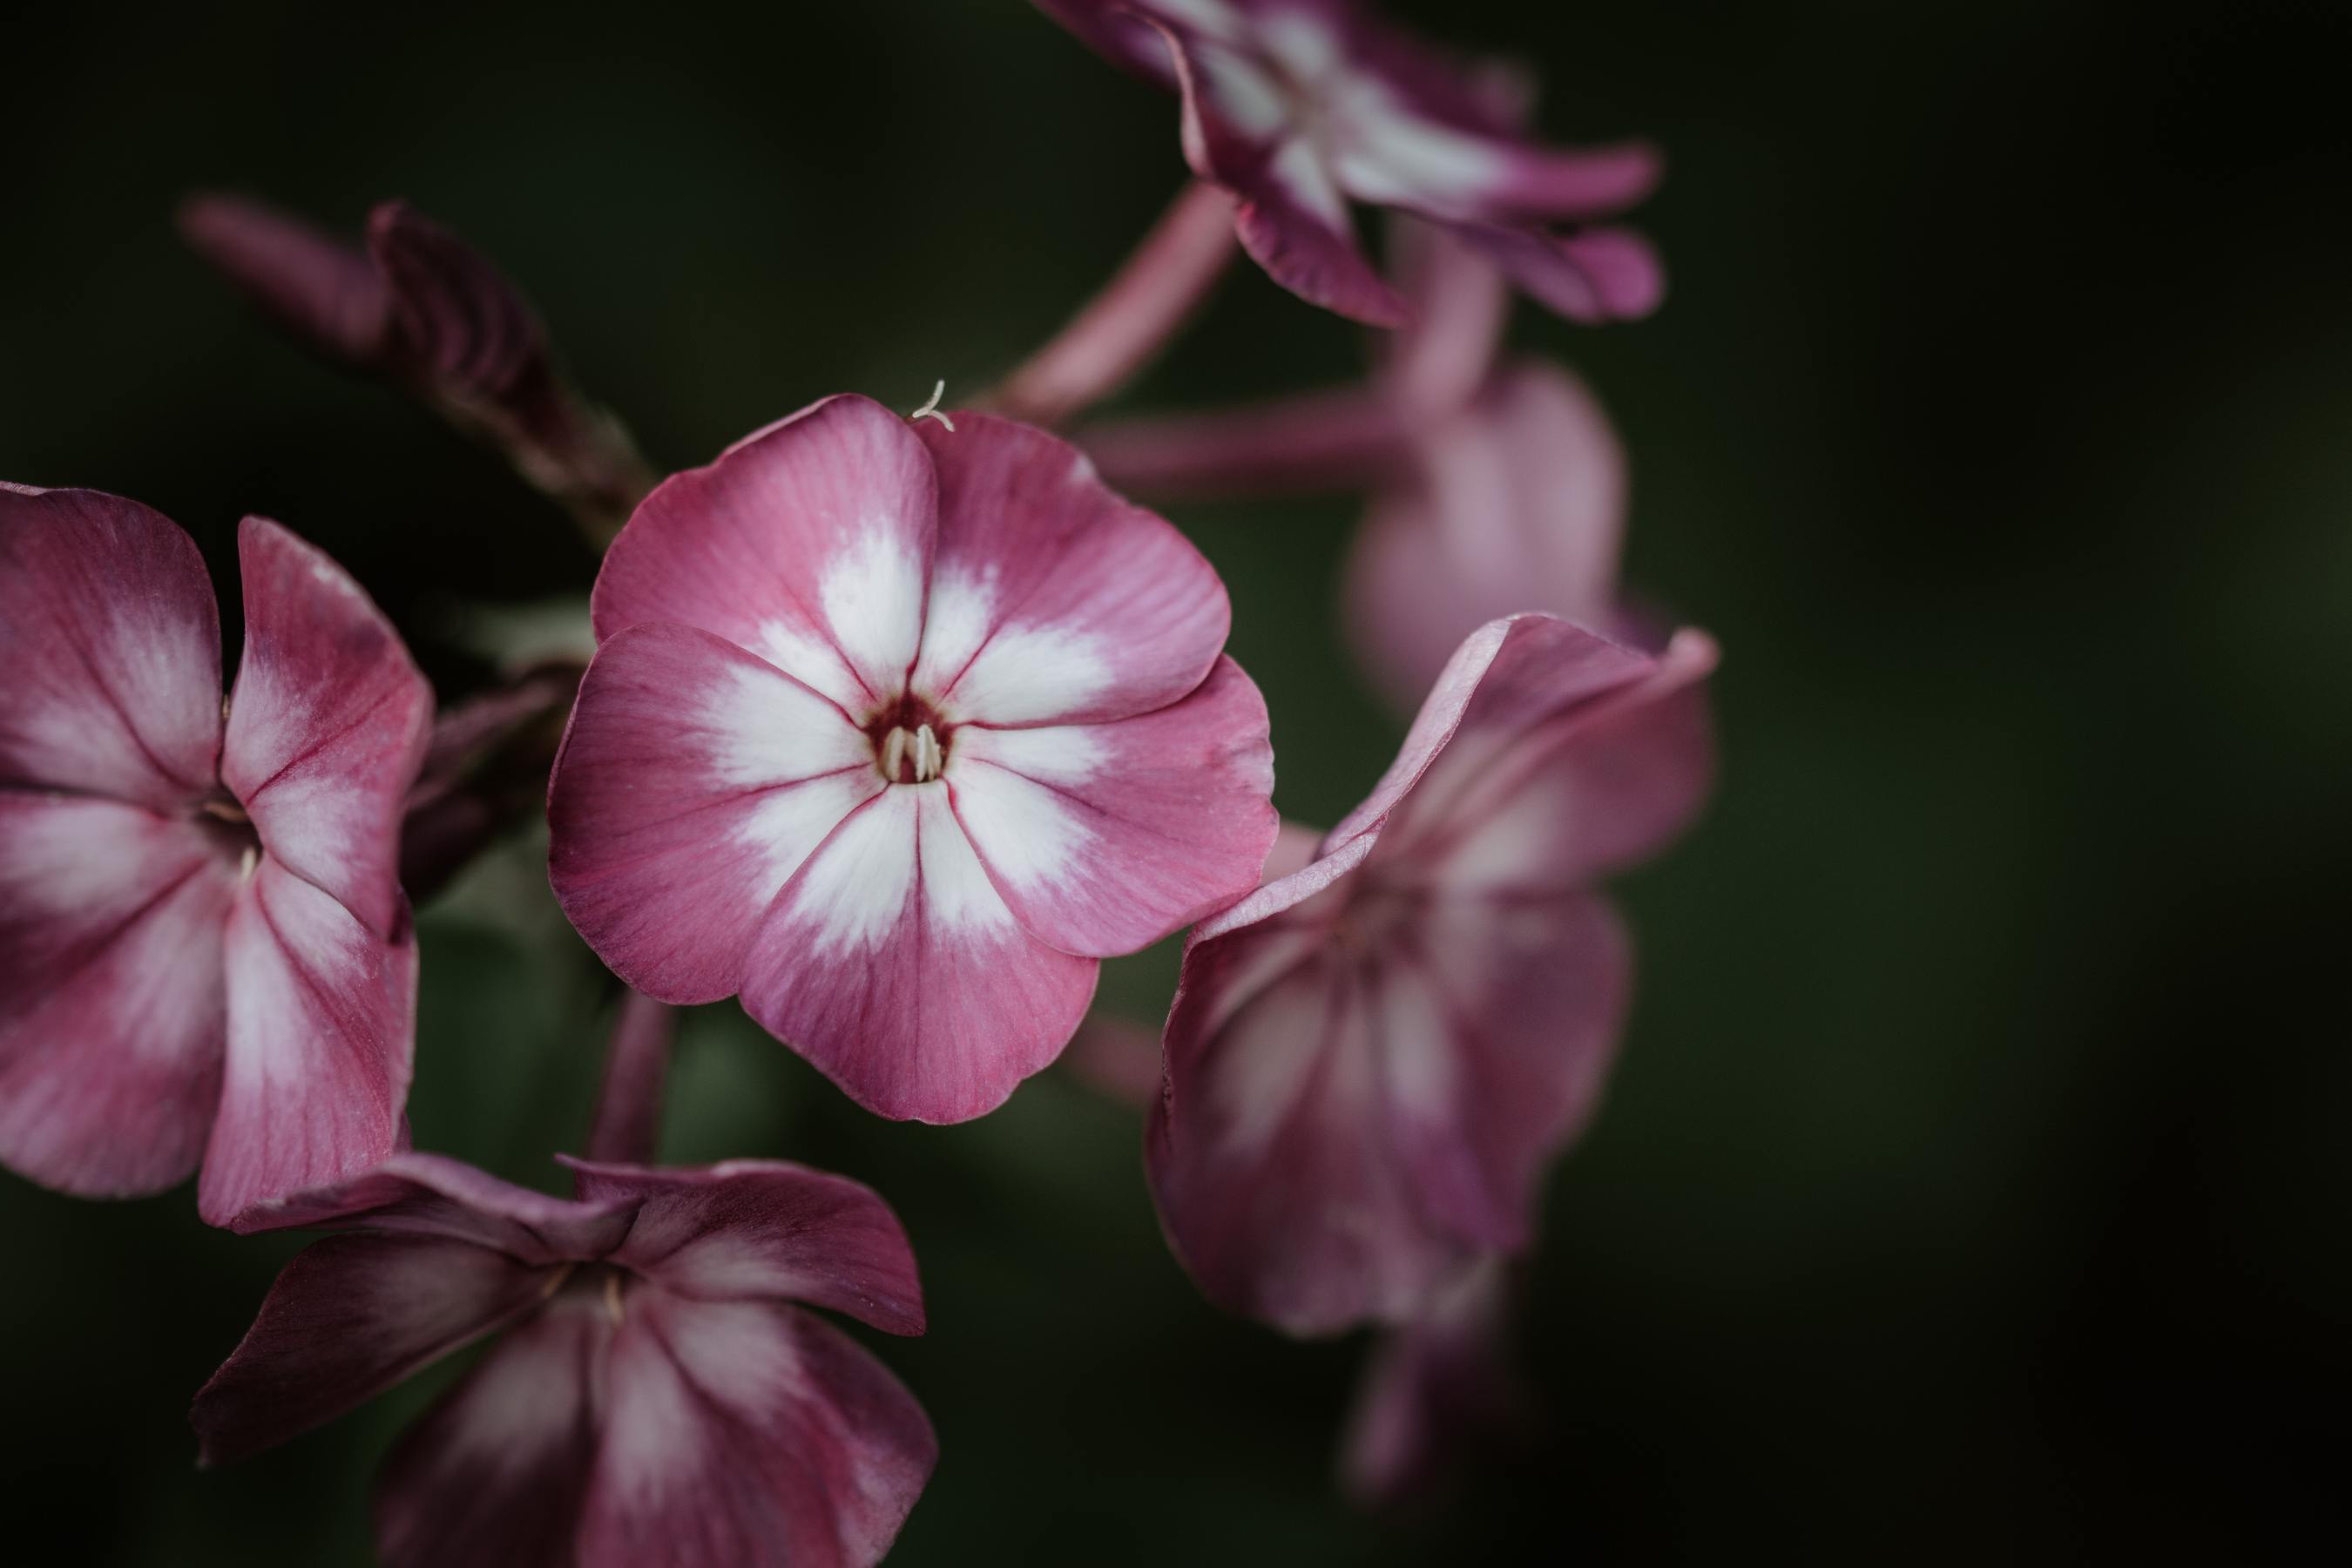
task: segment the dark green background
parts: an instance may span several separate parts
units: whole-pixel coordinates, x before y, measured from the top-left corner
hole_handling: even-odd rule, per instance
[[[1721,636],[1722,786],[1704,827],[1623,889],[1643,951],[1638,1011],[1606,1114],[1551,1186],[1528,1346],[1549,1415],[1535,1449],[1417,1522],[1369,1522],[1335,1500],[1328,1466],[1356,1346],[1296,1346],[1205,1308],[1160,1247],[1139,1173],[1137,1116],[1050,1072],[982,1122],[940,1131],[871,1120],[725,1005],[690,1018],[666,1152],[790,1155],[871,1181],[899,1208],[922,1258],[933,1331],[881,1348],[934,1415],[944,1457],[894,1560],[909,1564],[2261,1559],[2343,1531],[2347,1281],[2342,928],[2352,657],[2352,319],[2341,77],[2352,37],[2342,5],[1449,3],[1399,5],[1460,44],[1514,49],[1544,67],[1555,134],[1654,136],[1675,163],[1646,218],[1672,265],[1673,298],[1651,323],[1586,333],[1522,312],[1520,340],[1578,363],[1618,416],[1634,456],[1631,582]],[[940,375],[967,395],[1003,370],[1108,268],[1179,181],[1172,110],[1013,0],[794,4],[494,12],[52,8],[12,23],[0,102],[0,475],[133,494],[184,521],[220,563],[241,511],[275,514],[336,552],[399,620],[446,693],[483,673],[436,635],[449,605],[583,589],[594,565],[559,514],[394,396],[325,372],[269,336],[174,243],[168,215],[185,188],[225,183],[354,226],[373,198],[403,194],[479,243],[533,293],[578,374],[675,468],[823,394],[854,388],[911,407]],[[0,1556],[47,1563],[359,1563],[371,1464],[436,1377],[258,1461],[200,1477],[183,1413],[292,1246],[205,1231],[186,1193],[129,1205],[68,1202],[0,1178]],[[602,1035],[598,981],[522,850],[424,915],[418,1140],[532,1181],[581,1131]],[[1398,738],[1335,647],[1331,584],[1349,504],[1180,509],[1233,586],[1235,652],[1269,696],[1286,811],[1328,822],[1366,789]],[[1134,401],[1206,402],[1349,374],[1359,334],[1244,272]],[[1166,963],[1114,964],[1105,993],[1148,1008]]]

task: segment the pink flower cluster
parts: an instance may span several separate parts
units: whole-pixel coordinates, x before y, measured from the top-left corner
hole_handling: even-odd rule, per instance
[[[1580,321],[1643,315],[1663,287],[1648,245],[1607,221],[1649,192],[1660,165],[1646,148],[1559,153],[1528,139],[1527,96],[1496,73],[1458,68],[1342,0],[1040,0],[1087,43],[1178,92],[1192,186],[1121,278],[985,405],[902,416],[857,395],[826,397],[656,485],[621,427],[560,377],[538,319],[488,263],[399,203],[377,210],[362,251],[240,198],[203,197],[182,214],[193,245],[312,348],[419,397],[571,507],[605,552],[592,599],[593,660],[539,668],[442,714],[392,625],[339,565],[274,522],[240,525],[245,650],[224,700],[217,608],[197,544],[155,511],[97,491],[0,488],[0,1163],[62,1193],[152,1194],[197,1173],[202,1217],[242,1234],[299,1226],[332,1232],[293,1259],[193,1412],[205,1462],[230,1461],[314,1426],[477,1340],[497,1343],[393,1452],[378,1482],[377,1547],[388,1563],[875,1563],[888,1550],[938,1456],[930,1422],[878,1360],[806,1308],[906,1335],[925,1326],[912,1247],[883,1199],[855,1182],[771,1159],[672,1170],[651,1163],[672,1006],[730,998],[863,1106],[888,1118],[950,1123],[990,1112],[1080,1034],[1101,963],[1191,928],[1165,1027],[1119,1070],[1155,1079],[1145,1162],[1170,1245],[1213,1301],[1297,1334],[1386,1329],[1346,1450],[1354,1489],[1384,1497],[1442,1469],[1459,1433],[1507,1406],[1508,1284],[1555,1161],[1594,1111],[1629,1005],[1630,942],[1599,885],[1678,835],[1709,789],[1708,637],[1621,607],[1614,581],[1625,464],[1591,393],[1561,368],[1498,358],[1512,287]],[[418,952],[407,904],[496,837],[544,781],[552,895],[627,995],[595,1130],[562,1199],[407,1147]],[[1122,497],[1314,488],[1359,487],[1373,498],[1348,570],[1349,627],[1370,679],[1416,713],[1394,764],[1328,834],[1281,825],[1266,702],[1225,649],[1233,610],[1219,574],[1173,523]],[[1253,408],[1041,429],[1090,404],[1167,342],[1234,242],[1297,295],[1395,332],[1363,384]],[[1397,212],[1387,277],[1359,244],[1350,202]]]

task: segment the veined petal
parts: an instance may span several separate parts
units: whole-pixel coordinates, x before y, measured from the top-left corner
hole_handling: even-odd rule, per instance
[[[1042,430],[984,415],[959,415],[954,431],[927,421],[917,428],[938,469],[940,525],[924,636],[910,689],[953,721],[1004,725],[1125,718],[1172,703],[1202,683],[1231,626],[1225,587],[1205,558],[1171,524],[1111,493],[1075,447]]]
[[[612,1347],[605,1415],[579,1542],[583,1568],[694,1568],[721,1563],[750,1568],[799,1568],[817,1563],[867,1568],[885,1555],[937,1461],[937,1440],[919,1405],[885,1367],[838,1331],[798,1309],[767,1302],[692,1300],[653,1288],[634,1291]]]
[[[1398,328],[1410,319],[1409,308],[1381,276],[1360,247],[1344,199],[1310,142],[1301,140],[1284,144],[1252,175],[1225,182],[1242,199],[1235,224],[1244,247],[1278,284],[1313,304],[1372,326]]]
[[[1116,723],[1018,730],[960,729],[948,779],[956,814],[1004,901],[1029,933],[1065,952],[1097,957],[1133,952],[1252,890],[1279,826],[1270,800],[1274,771],[1263,697],[1236,664],[1223,657],[1195,692],[1165,709]]]
[[[755,940],[742,995],[746,1010],[867,1108],[888,1117],[949,1123],[982,1115],[1004,1100],[1020,1080],[1049,1064],[1076,1029],[1093,990],[1097,964],[1049,948],[1024,931],[993,886],[953,816],[945,783],[893,786],[849,816],[793,878]]]
[[[389,939],[371,931],[330,895],[266,855],[236,894],[226,925],[227,1060],[219,1110],[199,1185],[198,1208],[208,1224],[227,1225],[255,1205],[357,1173],[390,1154],[399,1141],[413,1059],[416,953],[404,914]]]
[[[0,789],[0,1163],[53,1188],[94,1196],[154,1192],[180,1182],[197,1167],[218,1098],[225,1021],[222,984],[222,925],[229,907],[231,869],[201,827],[114,801]]]
[[[570,1568],[575,1562],[580,1519],[598,1437],[594,1394],[614,1329],[602,1292],[575,1281],[498,1340],[469,1372],[393,1447],[377,1479],[373,1502],[376,1549],[384,1568]]]
[[[545,1274],[494,1251],[443,1237],[351,1236],[324,1238],[302,1251],[282,1270],[242,1343],[197,1394],[191,1415],[205,1465],[237,1460],[304,1432],[362,1403],[451,1352],[538,1306],[545,1295]]]
[[[1523,610],[1542,610],[1595,626],[1612,619],[1627,476],[1622,448],[1598,403],[1581,383],[1554,365],[1531,363],[1516,367],[1490,385],[1471,406],[1437,426],[1423,441],[1419,481],[1393,487],[1373,500],[1352,549],[1348,574],[1349,626],[1360,657],[1400,705],[1417,705],[1460,640],[1486,621]]]
[[[0,784],[60,788],[110,795],[168,811],[183,807],[215,789],[221,732],[219,633],[215,603],[201,556],[189,537],[165,517],[136,502],[87,489],[42,490],[0,483]]]
[[[247,517],[238,531],[245,584],[246,647],[232,695],[222,757],[222,778],[248,813],[271,857],[333,897],[376,934],[388,937],[404,912],[397,879],[399,828],[406,794],[421,765],[432,720],[432,692],[383,613],[332,559],[272,521]]]
[[[1666,278],[1654,248],[1638,231],[1616,226],[1584,228],[1557,234],[1531,227],[1457,222],[1453,232],[1503,268],[1524,291],[1566,319],[1586,323],[1636,320],[1655,311],[1664,297]]]
[[[922,443],[898,415],[860,395],[831,397],[733,446],[710,466],[673,476],[645,500],[607,554],[592,602],[597,635],[604,639],[634,624],[668,622],[701,627],[761,656],[861,719],[900,694],[919,646],[938,513],[936,479]]]
[[[734,1161],[696,1169],[660,1169],[568,1160],[586,1203],[631,1205],[635,1221],[610,1260],[652,1278],[668,1291],[703,1300],[789,1299],[848,1313],[887,1332],[921,1333],[925,1321],[914,1256],[899,1221],[877,1193],[849,1179],[782,1161]]]
[[[689,626],[656,624],[624,629],[605,641],[584,679],[550,788],[551,881],[570,919],[604,960],[638,990],[672,1004],[714,1001],[741,988],[746,955],[762,918],[801,864],[853,810],[885,788],[869,743],[831,700],[721,637]]]
[[[457,1240],[499,1251],[527,1265],[541,1266],[601,1259],[620,1244],[635,1216],[635,1205],[628,1201],[588,1202],[560,1198],[506,1182],[447,1156],[402,1150],[354,1176],[298,1192],[244,1211],[234,1228],[243,1234],[299,1226]]]
[[[1415,1310],[1432,1284],[1462,1260],[1465,1243],[1428,1224],[1394,1139],[1374,1002],[1343,957],[1319,945],[1234,1008],[1223,992],[1237,976],[1264,976],[1262,943],[1282,942],[1282,931],[1252,931],[1195,943],[1187,951],[1185,980],[1165,1037],[1167,1082],[1147,1135],[1147,1170],[1170,1244],[1204,1293],[1219,1304],[1300,1335],[1334,1332],[1366,1320],[1398,1321]],[[1222,1028],[1202,1026],[1223,1013]]]

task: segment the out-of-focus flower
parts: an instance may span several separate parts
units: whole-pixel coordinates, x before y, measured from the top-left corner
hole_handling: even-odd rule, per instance
[[[1373,795],[1325,837],[1316,858],[1194,929],[1165,1037],[1166,1085],[1147,1137],[1149,1173],[1170,1242],[1204,1291],[1219,1303],[1302,1335],[1422,1316],[1437,1289],[1472,1257],[1524,1247],[1541,1171],[1590,1116],[1612,1052],[1627,994],[1628,948],[1595,880],[1656,850],[1685,824],[1706,794],[1711,763],[1701,685],[1716,657],[1704,635],[1685,631],[1654,657],[1546,616],[1520,616],[1483,626],[1457,650]]]
[[[1425,1307],[1408,1322],[1382,1331],[1371,1347],[1340,1444],[1339,1472],[1342,1487],[1356,1502],[1371,1508],[1399,1505],[1438,1489],[1478,1451],[1506,1439],[1527,1420],[1526,1396],[1511,1355],[1511,1265],[1496,1255],[1472,1261],[1433,1290]]]
[[[1523,95],[1495,72],[1464,70],[1350,0],[1037,0],[1039,6],[1108,57],[1175,89],[1182,98],[1182,147],[1192,172],[1240,198],[1235,225],[1244,248],[1282,285],[1313,303],[1376,325],[1400,325],[1409,310],[1360,249],[1348,205],[1352,201],[1416,214],[1449,227],[1554,311],[1586,322],[1640,317],[1657,306],[1664,277],[1649,244],[1629,229],[1592,226],[1641,201],[1658,183],[1661,160],[1644,145],[1569,152],[1542,147],[1528,135]]]
[[[258,203],[235,196],[206,194],[185,202],[179,217],[184,238],[291,335],[332,361],[402,385],[465,432],[503,451],[525,479],[568,506],[593,532],[609,539],[654,478],[619,423],[583,399],[556,370],[544,331],[520,293],[480,255],[399,200],[383,203],[370,215],[363,250]]]
[[[1496,268],[1440,229],[1402,221],[1395,228],[1401,283],[1415,307],[1412,323],[1391,338],[1366,384],[1208,414],[1140,416],[1082,429],[1077,438],[1112,481],[1150,495],[1188,496],[1363,488],[1371,499],[1349,552],[1344,599],[1349,639],[1375,683],[1404,710],[1413,709],[1462,637],[1494,617],[1534,609],[1632,637],[1644,634],[1617,605],[1617,567],[1626,510],[1627,465],[1622,444],[1598,401],[1574,374],[1544,360],[1497,364],[1507,296]]]
[[[396,1146],[412,1065],[415,952],[395,868],[403,797],[418,770],[431,713],[431,692],[380,610],[333,561],[273,522],[248,517],[239,530],[247,642],[233,691],[223,704],[218,612],[201,557],[188,535],[152,509],[95,491],[0,487],[0,1161],[47,1185],[92,1196],[157,1192],[202,1165],[199,1213],[220,1225],[257,1203],[372,1165]]]
[[[236,1461],[337,1416],[465,1345],[504,1331],[487,1354],[393,1449],[377,1481],[376,1550],[389,1568],[872,1563],[883,1557],[934,1467],[937,1440],[917,1401],[873,1355],[803,1305],[841,1311],[892,1334],[919,1334],[925,1325],[914,1258],[898,1222],[878,1195],[849,1180],[782,1162],[747,1161],[677,1170],[572,1162],[578,1195],[569,1201],[511,1186],[451,1159],[404,1152],[354,1180],[299,1195],[253,1217],[247,1229],[311,1225],[344,1232],[312,1244],[283,1269],[242,1343],[196,1397],[192,1414],[205,1464]]]
[[[825,400],[663,484],[638,510],[606,558],[593,604],[602,646],[586,676],[551,785],[552,881],[567,913],[602,958],[635,987],[667,1003],[705,1002],[740,992],[750,1013],[869,1108],[887,1116],[951,1122],[985,1113],[1058,1053],[1082,1017],[1101,957],[1137,950],[1250,889],[1276,832],[1266,711],[1255,687],[1222,651],[1230,607],[1216,573],[1171,526],[1107,490],[1074,448],[1032,427],[969,414],[914,427],[866,398]]]

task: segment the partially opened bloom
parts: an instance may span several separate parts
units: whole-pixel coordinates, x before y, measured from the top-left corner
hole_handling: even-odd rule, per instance
[[[1592,1110],[1626,1005],[1628,948],[1595,880],[1656,850],[1689,819],[1706,792],[1711,763],[1700,685],[1715,655],[1705,637],[1686,631],[1655,658],[1549,616],[1528,615],[1482,626],[1457,650],[1373,795],[1324,838],[1314,859],[1194,929],[1165,1037],[1165,1086],[1147,1138],[1149,1173],[1168,1238],[1203,1290],[1219,1303],[1301,1334],[1421,1316],[1437,1288],[1472,1258],[1526,1245],[1539,1175]]]
[[[567,1201],[507,1184],[451,1159],[404,1152],[354,1180],[299,1195],[252,1218],[254,1228],[309,1225],[344,1232],[312,1244],[282,1271],[243,1342],[196,1397],[192,1415],[205,1464],[236,1460],[320,1425],[477,1340],[501,1335],[466,1375],[394,1448],[378,1480],[374,1510],[377,1552],[389,1568],[530,1568],[533,1565],[872,1564],[884,1555],[934,1467],[937,1440],[917,1401],[870,1353],[804,1306],[838,1310],[890,1333],[919,1334],[925,1326],[915,1261],[897,1218],[862,1184],[791,1163],[753,1160],[679,1170],[573,1162],[578,1196]]]
[[[525,298],[484,257],[402,201],[384,202],[371,213],[362,249],[250,199],[207,194],[191,198],[180,211],[184,238],[289,333],[331,360],[404,386],[462,429],[502,449],[528,480],[555,496],[593,527],[617,528],[652,479],[627,436],[609,415],[592,406],[558,374],[544,330]]]
[[[382,613],[331,560],[273,522],[248,517],[237,535],[245,587],[246,651],[225,705],[216,605],[200,554],[187,534],[150,508],[95,491],[0,487],[0,1162],[48,1186],[92,1196],[158,1192],[202,1165],[199,1212],[219,1225],[257,1203],[370,1165],[395,1147],[410,1075],[416,956],[395,869],[403,798],[418,768],[431,712],[431,693]]]
[[[1489,257],[1531,295],[1570,319],[1594,321],[1642,316],[1657,306],[1664,278],[1648,243],[1629,230],[1592,225],[1641,201],[1659,180],[1659,158],[1639,144],[1566,153],[1530,140],[1519,94],[1492,72],[1466,71],[1375,16],[1357,0],[1038,0],[1039,6],[1107,56],[1181,92],[1184,153],[1194,174],[1241,198],[1235,224],[1244,248],[1283,286],[1316,304],[1377,325],[1399,325],[1408,310],[1360,249],[1349,207],[1351,201],[1417,214],[1446,226]]]
[[[676,1004],[740,994],[749,1012],[869,1108],[894,1117],[948,1122],[982,1114],[1056,1055],[1083,1016],[1100,957],[1136,950],[1249,890],[1275,832],[1266,712],[1255,687],[1222,651],[1230,614],[1223,584],[1173,527],[1111,494],[1069,446],[1032,427],[969,414],[912,426],[870,400],[843,395],[818,404],[657,489],[606,557],[593,605],[601,647],[586,677],[551,788],[551,879],[567,913],[604,961],[640,992]]]

